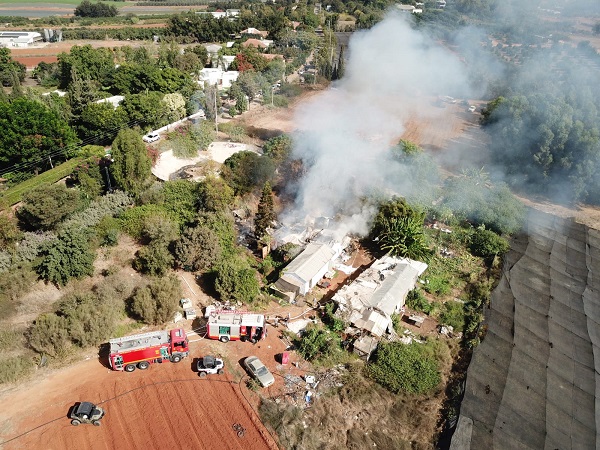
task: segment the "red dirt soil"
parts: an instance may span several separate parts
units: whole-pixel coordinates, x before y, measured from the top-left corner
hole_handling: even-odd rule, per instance
[[[43,379],[24,384],[0,397],[3,407],[0,413],[0,442],[5,442],[3,449],[39,448],[42,440],[44,449],[142,449],[155,448],[276,449],[277,445],[264,427],[246,399],[253,396],[239,380],[239,374],[243,372],[235,359],[228,359],[225,375],[216,375],[201,379],[193,370],[196,360],[191,357],[177,364],[152,365],[149,370],[130,373],[112,371],[93,359],[56,371]],[[85,425],[73,427],[66,416],[69,409],[77,401],[90,401],[101,405],[107,412],[100,427]],[[231,353],[251,354],[259,345],[266,350],[270,341],[282,348],[283,344],[274,333],[255,347],[248,343],[232,342],[226,344],[205,340],[191,343],[192,355],[198,357],[207,352],[209,346]],[[240,423],[245,429],[245,437],[239,438],[232,428],[233,423]],[[263,361],[270,369],[276,365],[272,356],[270,361],[263,357]],[[256,405],[256,399],[250,399]]]

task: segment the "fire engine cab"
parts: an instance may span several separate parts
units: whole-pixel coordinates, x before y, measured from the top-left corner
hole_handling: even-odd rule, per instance
[[[217,310],[212,312],[208,315],[207,332],[207,336],[211,339],[217,339],[223,342],[227,342],[231,340],[252,341],[250,342],[255,343],[265,337],[265,320],[264,315],[232,310]]]

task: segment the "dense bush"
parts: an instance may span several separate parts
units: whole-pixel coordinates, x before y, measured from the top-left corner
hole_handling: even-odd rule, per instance
[[[418,288],[410,291],[406,298],[406,306],[412,310],[424,312],[426,314],[430,314],[433,309],[433,305],[427,301],[427,300],[420,290]]]
[[[106,217],[114,217],[120,214],[133,204],[132,198],[125,192],[116,190],[101,197],[95,200],[84,210],[74,214],[68,219],[63,222],[62,228],[77,227],[82,228],[93,227],[97,225]]]
[[[25,232],[22,239],[17,248],[13,259],[13,263],[25,263],[34,261],[39,255],[45,243],[56,239],[56,234],[52,232]]]
[[[162,276],[166,274],[169,269],[173,266],[174,258],[165,244],[161,242],[153,242],[138,251],[133,262],[133,268],[140,272],[154,276]]]
[[[122,230],[134,238],[139,240],[142,239],[144,226],[147,221],[150,217],[154,217],[156,216],[167,219],[169,218],[167,211],[161,206],[149,204],[151,205],[147,205],[137,206],[126,210],[118,216]]]
[[[335,333],[316,325],[308,325],[298,344],[298,351],[302,357],[308,361],[321,361],[332,357],[341,352],[341,342],[339,336]]]
[[[179,301],[182,297],[182,292],[180,283],[176,276],[171,275],[163,278],[158,278],[148,286],[138,289],[133,297],[132,306],[132,310],[136,314],[145,322],[151,324],[161,324],[173,320],[173,317],[178,308]]]
[[[198,201],[200,210],[207,212],[218,212],[227,210],[234,204],[234,194],[233,190],[223,179],[212,176],[208,176],[198,186],[199,191],[198,193],[199,197]]]
[[[177,261],[185,270],[196,271],[202,271],[210,269],[216,263],[221,259],[222,252],[218,237],[211,229],[205,226],[197,226],[195,227],[187,228],[182,234],[181,238],[175,243],[175,253]]]
[[[37,318],[27,332],[27,340],[32,349],[39,353],[46,354],[50,356],[55,356],[64,355],[69,347],[69,340],[67,318],[52,313],[48,313],[42,315]]]
[[[260,293],[260,288],[257,271],[250,267],[247,262],[239,258],[231,258],[221,262],[215,266],[214,271],[216,275],[215,288],[222,300],[246,303],[252,303],[256,301]]]
[[[72,278],[81,278],[87,275],[92,275],[95,255],[91,248],[89,239],[91,234],[84,229],[76,228],[68,228],[59,232],[56,239],[45,243],[41,252],[42,259],[35,267],[37,272],[42,279],[57,285],[64,285]]]
[[[236,195],[243,195],[248,193],[259,187],[263,187],[265,182],[272,180],[275,170],[275,166],[272,160],[266,156],[262,156],[250,151],[243,151],[234,154],[225,161],[221,173],[223,178],[233,189]]]
[[[23,228],[29,230],[49,230],[53,229],[62,221],[67,217],[82,208],[83,204],[80,191],[73,189],[69,189],[61,184],[52,184],[39,186],[24,194],[22,206],[17,211],[17,216]]]
[[[412,343],[408,345],[398,342],[379,342],[374,361],[367,366],[367,374],[380,384],[394,393],[405,392],[412,394],[423,394],[429,392],[437,387],[441,380],[438,368],[438,363],[429,354],[424,344]]]
[[[470,248],[471,253],[476,256],[480,256],[485,258],[497,256],[501,256],[510,249],[510,245],[507,240],[493,232],[482,227],[478,227],[471,237]]]

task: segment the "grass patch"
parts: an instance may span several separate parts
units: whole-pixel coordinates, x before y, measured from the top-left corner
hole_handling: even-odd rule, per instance
[[[16,344],[22,343],[24,339],[22,332],[14,328],[10,327],[3,327],[0,331],[0,351],[5,352],[16,349]]]
[[[15,382],[20,380],[28,376],[33,372],[35,365],[34,361],[32,358],[25,356],[11,356],[13,357],[0,358],[0,384]]]
[[[75,167],[85,159],[81,157],[76,157],[58,166],[35,177],[31,178],[8,189],[0,197],[0,208],[7,208],[21,201],[23,194],[40,185],[45,184],[52,184],[71,174]]]

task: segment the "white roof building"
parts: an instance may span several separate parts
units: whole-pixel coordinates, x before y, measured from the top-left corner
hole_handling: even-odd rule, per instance
[[[114,96],[113,96],[98,100],[94,103],[110,103],[116,109],[119,104],[124,100],[124,96],[116,95]]]
[[[388,255],[376,261],[352,283],[343,287],[332,298],[338,303],[340,315],[344,316],[355,327],[366,331],[380,338],[391,325],[391,316],[401,311],[407,294],[414,288],[419,276],[428,268],[426,263],[405,258],[395,258]]]
[[[33,44],[42,42],[43,38],[41,34],[37,32],[6,31],[0,31],[0,46],[13,47],[27,47]]]
[[[290,293],[292,298],[297,294],[304,295],[308,293],[323,277],[333,267],[333,261],[337,255],[335,251],[326,244],[318,243],[310,243],[306,247],[283,271],[283,275],[275,284],[275,288],[279,291],[285,294]]]
[[[200,71],[199,76],[199,83],[203,85],[206,81],[210,85],[217,85],[218,88],[229,88],[233,82],[237,80],[239,73],[238,71],[229,71],[225,72],[220,68],[205,68]]]

